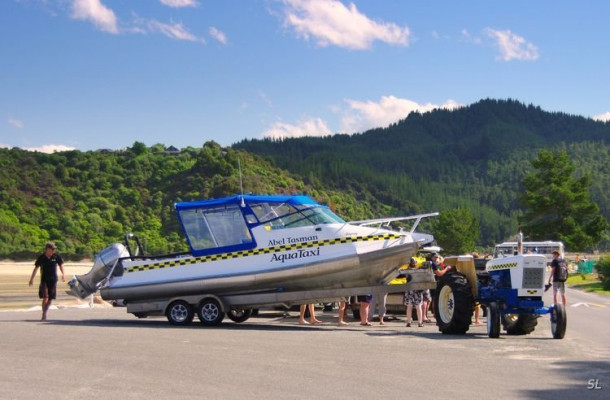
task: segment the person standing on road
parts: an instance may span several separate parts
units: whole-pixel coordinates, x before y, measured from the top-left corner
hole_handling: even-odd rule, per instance
[[[375,310],[377,307],[380,325],[385,325],[384,318],[386,313],[387,293],[374,293],[370,305],[368,316],[368,321],[372,323],[373,319]]]
[[[557,295],[559,291],[561,293],[563,306],[565,307],[567,303],[565,293],[565,281],[560,281],[559,278],[560,262],[566,262],[558,256],[560,256],[559,252],[556,249],[553,253],[553,259],[551,263],[551,270],[549,278],[549,285],[552,279],[553,291],[553,300],[554,304],[557,304]]]
[[[405,292],[404,299],[404,304],[406,308],[406,326],[409,327],[411,326],[412,316],[412,312],[414,305],[417,313],[418,325],[419,327],[423,327],[424,320],[423,315],[422,305],[423,301],[423,290],[409,290]],[[417,264],[417,260],[411,258],[409,262],[408,268],[416,268]]]
[[[39,291],[39,298],[42,299],[42,321],[47,320],[47,312],[51,304],[52,300],[56,299],[57,283],[58,279],[57,272],[57,267],[60,266],[62,282],[65,282],[65,276],[63,266],[63,259],[59,255],[55,253],[56,247],[54,243],[50,242],[46,243],[44,253],[37,258],[29,283],[29,287],[33,285],[33,281],[38,269],[41,268]]]
[[[360,325],[365,326],[372,326],[368,319],[370,304],[372,300],[372,294],[367,295],[361,295],[357,296],[357,300],[360,305],[360,314],[361,320]]]

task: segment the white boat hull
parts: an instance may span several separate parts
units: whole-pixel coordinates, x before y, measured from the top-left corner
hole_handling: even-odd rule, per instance
[[[148,283],[140,277],[132,285],[117,278],[111,285],[101,289],[101,296],[107,300],[123,299],[127,301],[134,300],[144,300],[211,293],[222,295],[253,293],[298,291],[316,289],[329,289],[371,286],[385,284],[395,277],[399,267],[405,264],[419,250],[416,242],[407,242],[377,249],[359,254],[355,252],[351,254],[330,258],[312,257],[312,261],[268,269],[244,272],[242,267],[234,268],[242,272],[231,273],[228,265],[231,261],[215,261],[224,263],[225,274],[201,273],[199,277],[184,273],[181,279],[177,279],[174,270],[172,281],[154,280],[151,273],[157,269],[137,271],[131,274],[148,274],[152,277]],[[193,264],[191,269],[205,271],[205,264]],[[210,266],[209,271],[215,271],[214,267]],[[234,264],[243,264],[243,260]],[[130,274],[126,272],[122,278]]]

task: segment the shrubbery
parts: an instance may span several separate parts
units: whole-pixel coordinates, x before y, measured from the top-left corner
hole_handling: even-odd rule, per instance
[[[610,255],[601,258],[595,266],[596,270],[597,270],[599,279],[602,281],[604,290],[610,290]]]

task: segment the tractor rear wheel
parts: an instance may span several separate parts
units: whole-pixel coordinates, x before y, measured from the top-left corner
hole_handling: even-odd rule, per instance
[[[459,273],[448,273],[442,277],[438,284],[435,292],[434,305],[435,318],[440,331],[444,334],[463,334],[467,332],[469,328],[474,308],[474,300],[471,288],[465,276]]]
[[[538,316],[534,314],[502,314],[502,324],[508,335],[525,335],[529,334],[534,331],[537,324],[537,320]]]

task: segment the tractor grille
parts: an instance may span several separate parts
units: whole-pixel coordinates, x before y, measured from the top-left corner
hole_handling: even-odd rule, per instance
[[[523,268],[523,274],[522,289],[535,289],[542,288],[544,283],[544,269],[540,268]]]

